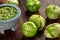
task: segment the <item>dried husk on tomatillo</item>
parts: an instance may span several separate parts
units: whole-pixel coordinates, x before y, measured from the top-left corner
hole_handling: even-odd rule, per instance
[[[45,12],[47,17],[52,20],[58,19],[60,15],[60,7],[56,5],[50,5],[46,8]]]
[[[35,14],[31,16],[29,20],[30,21],[34,22],[37,26],[38,28],[38,30],[42,30],[44,28],[46,21],[41,15],[37,15]]]
[[[60,24],[58,23],[52,23],[54,24],[49,24],[46,28],[44,32],[44,35],[48,38],[56,38],[60,36]]]

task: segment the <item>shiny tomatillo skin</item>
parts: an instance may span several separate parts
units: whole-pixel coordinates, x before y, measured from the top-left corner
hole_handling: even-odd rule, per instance
[[[28,11],[33,12],[37,12],[41,5],[39,1],[37,0],[26,0],[26,7]]]
[[[31,37],[35,36],[37,32],[37,28],[35,24],[34,23],[29,21],[30,22],[25,22],[22,26],[22,31],[23,35],[27,37]]]

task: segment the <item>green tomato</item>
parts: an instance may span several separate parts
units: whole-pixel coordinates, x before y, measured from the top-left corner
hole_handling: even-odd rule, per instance
[[[26,0],[26,6],[27,10],[31,11],[29,12],[35,12],[39,10],[37,9],[39,9],[41,4],[40,3],[38,0]]]
[[[27,37],[31,37],[35,36],[37,32],[37,28],[35,24],[32,22],[25,22],[22,26],[22,31],[23,35]]]
[[[44,18],[42,16],[34,14],[34,15],[31,16],[29,20],[30,21],[34,22],[37,26],[39,30],[42,30],[44,27],[46,22]]]
[[[46,15],[49,19],[55,19],[59,18],[60,12],[60,7],[59,7],[55,5],[49,5],[46,9],[45,11]]]
[[[44,32],[44,35],[48,38],[55,38],[59,37],[60,33],[60,24],[56,23],[52,23],[54,24],[49,24],[46,28]]]

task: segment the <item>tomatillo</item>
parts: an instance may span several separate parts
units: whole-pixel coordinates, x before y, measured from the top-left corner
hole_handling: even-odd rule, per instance
[[[41,15],[37,15],[35,14],[31,16],[29,20],[30,21],[34,22],[37,26],[38,28],[38,30],[42,30],[44,28],[46,21]]]
[[[41,3],[37,0],[26,0],[26,6],[27,10],[31,12],[35,12],[38,11],[39,7],[40,9]]]
[[[31,37],[35,36],[36,32],[37,34],[37,29],[36,25],[32,22],[25,22],[22,26],[22,31],[23,35],[27,37]]]
[[[58,19],[60,15],[60,7],[55,5],[50,5],[46,8],[45,12],[47,17],[52,20]]]
[[[44,32],[44,35],[48,38],[56,38],[60,36],[60,24],[58,23],[52,23],[54,24],[49,24],[46,28]]]
[[[6,3],[9,4],[13,4],[18,6],[18,0],[6,0]]]

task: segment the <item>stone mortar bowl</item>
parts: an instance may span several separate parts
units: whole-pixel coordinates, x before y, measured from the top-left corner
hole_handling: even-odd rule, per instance
[[[4,34],[4,31],[10,29],[12,29],[12,31],[15,31],[17,27],[16,26],[16,25],[19,21],[21,15],[21,11],[20,8],[12,4],[1,4],[0,7],[7,6],[15,8],[17,11],[17,12],[16,16],[8,20],[0,20],[0,33],[3,34]]]

